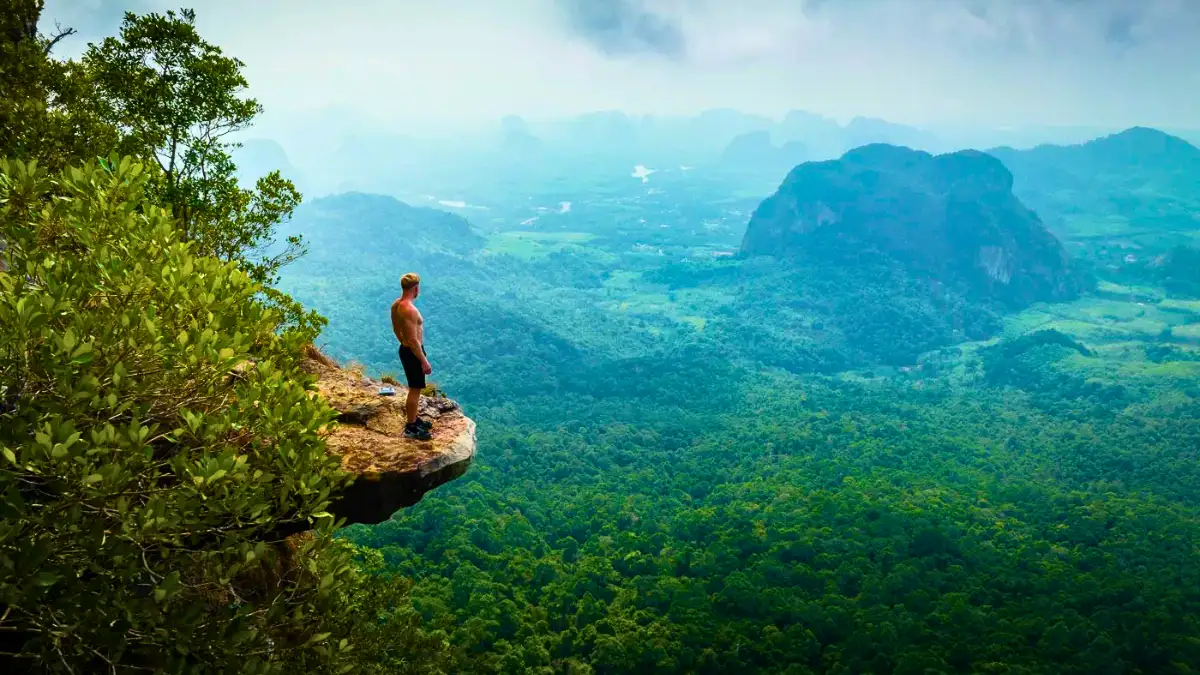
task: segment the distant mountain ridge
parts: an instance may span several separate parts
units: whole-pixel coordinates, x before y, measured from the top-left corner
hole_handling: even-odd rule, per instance
[[[1078,213],[1087,212],[1090,219],[1108,218],[1110,233],[1115,222],[1128,233],[1156,233],[1171,240],[1147,240],[1140,243],[1160,252],[1162,247],[1181,242],[1200,226],[1200,149],[1183,139],[1156,129],[1136,127],[1074,145],[1043,145],[1025,150],[1002,147],[987,151],[1002,161],[1015,174],[1015,193],[1039,213],[1050,227],[1067,236],[1087,236],[1091,224],[1078,219]]]
[[[246,188],[252,188],[257,180],[276,170],[280,171],[283,178],[291,180],[302,193],[308,188],[304,175],[293,165],[283,147],[273,139],[253,138],[242,142],[240,147],[234,149],[231,155],[236,165],[239,182]]]
[[[1076,183],[1081,180],[1093,182],[1097,174],[1126,183],[1151,177],[1173,183],[1179,178],[1194,186],[1200,183],[1200,149],[1183,139],[1152,128],[1133,127],[1123,131],[1079,144],[1069,145],[1043,144],[1027,150],[1018,150],[1008,147],[993,148],[986,152],[1002,160],[1019,179]]]
[[[1070,299],[1078,294],[1082,287],[1059,240],[1012,194],[1013,176],[998,159],[982,152],[966,151],[937,155],[886,144],[873,144],[848,151],[840,159],[802,164],[792,170],[774,195],[763,201],[750,219],[741,249],[743,254],[843,262],[850,266],[861,255],[881,255],[913,274],[960,289],[967,296],[1017,307],[1035,302]]]
[[[821,114],[793,108],[778,118],[719,107],[683,115],[632,114],[617,110],[595,111],[562,118],[540,119],[507,115],[480,129],[423,133],[402,125],[368,121],[340,114],[300,116],[294,125],[278,124],[293,164],[303,171],[305,195],[333,194],[351,190],[398,195],[415,192],[438,192],[472,175],[474,180],[525,172],[542,172],[547,166],[585,162],[604,171],[622,171],[637,164],[655,167],[729,168],[721,156],[738,137],[766,132],[773,146],[787,148],[780,163],[788,170],[790,161],[835,159],[855,147],[875,143],[887,143],[937,153],[966,148],[1023,149],[1044,141],[1065,142],[1087,139],[1110,131],[1101,127],[1038,127],[1002,128],[949,124],[916,126],[862,115],[843,121]],[[783,171],[773,164],[758,171],[753,188],[760,192],[762,180],[774,182]],[[733,164],[741,179],[754,175],[753,164]],[[1020,197],[1022,171],[1015,170]]]
[[[721,161],[725,166],[736,168],[771,169],[780,168],[787,170],[807,159],[808,151],[804,144],[798,141],[789,141],[780,146],[774,145],[768,131],[754,131],[737,136],[726,146],[721,155]]]
[[[1108,166],[1124,166],[1143,163],[1148,160],[1154,160],[1166,168],[1194,167],[1200,164],[1200,149],[1183,139],[1153,128],[1136,126],[1120,132],[1093,139],[1084,143],[1067,145],[1042,144],[1027,150],[1018,150],[1008,147],[1001,147],[988,150],[989,154],[1011,156],[1016,153],[1046,161],[1054,161],[1073,155],[1075,159],[1086,158]]]
[[[280,227],[280,237],[300,233],[309,242],[309,259],[372,267],[375,263],[389,264],[437,253],[465,255],[481,247],[483,240],[466,219],[442,210],[412,206],[390,196],[352,192],[317,199],[304,203],[296,210],[293,219]]]

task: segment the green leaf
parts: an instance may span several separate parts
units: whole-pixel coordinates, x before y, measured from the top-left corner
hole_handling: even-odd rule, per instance
[[[88,476],[84,479],[84,484],[93,484],[99,482],[104,478],[100,473],[95,473]]]

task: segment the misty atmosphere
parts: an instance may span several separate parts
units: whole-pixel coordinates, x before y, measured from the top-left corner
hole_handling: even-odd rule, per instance
[[[712,674],[1193,673],[1200,669],[1200,64],[1200,3],[1189,0],[347,0],[208,0],[190,7],[155,0],[0,0],[0,668],[7,672]]]

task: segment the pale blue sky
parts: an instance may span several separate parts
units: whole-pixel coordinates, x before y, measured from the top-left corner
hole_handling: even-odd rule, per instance
[[[539,120],[599,109],[621,109],[636,113],[685,114],[717,106],[780,117],[789,108],[807,109],[844,119],[860,114],[913,124],[956,122],[991,125],[1053,125],[1200,127],[1200,0],[337,0],[206,0],[194,3],[203,35],[246,62],[252,90],[275,120],[334,105],[397,128],[472,125],[513,113]],[[87,42],[115,32],[123,9],[141,11],[179,6],[158,0],[47,0],[44,18],[79,28],[81,35],[63,44],[59,56],[77,54]]]

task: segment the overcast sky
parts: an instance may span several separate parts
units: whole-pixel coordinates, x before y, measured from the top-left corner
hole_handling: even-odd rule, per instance
[[[192,3],[202,35],[245,62],[252,91],[275,117],[334,105],[398,125],[441,121],[452,125],[492,120],[510,112],[539,120],[598,109],[620,109],[635,113],[690,114],[706,108],[727,107],[779,117],[792,107],[847,119],[859,114],[914,124],[957,122],[976,124],[1200,127],[1200,0],[205,0]],[[46,0],[43,29],[58,21],[81,32],[55,52],[65,57],[81,52],[87,42],[116,32],[124,9],[140,12],[180,6],[158,0]]]

